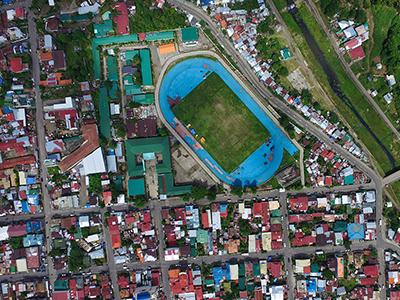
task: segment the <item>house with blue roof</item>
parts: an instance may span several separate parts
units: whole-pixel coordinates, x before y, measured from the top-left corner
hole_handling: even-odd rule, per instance
[[[363,224],[355,223],[351,223],[347,225],[347,230],[348,236],[350,241],[357,240],[364,240],[365,236],[365,229]]]
[[[307,290],[308,294],[314,294],[315,296],[317,289],[317,285],[316,278],[310,278],[312,279],[307,279],[306,282]]]
[[[23,237],[23,246],[26,247],[39,246],[44,244],[44,235],[42,234],[28,234],[27,236]]]
[[[215,266],[217,267],[213,267],[212,272],[216,287],[217,286],[219,286],[222,282],[224,278],[224,272],[221,266]]]
[[[26,229],[27,233],[32,233],[41,232],[42,230],[42,223],[39,221],[27,221],[26,224]]]

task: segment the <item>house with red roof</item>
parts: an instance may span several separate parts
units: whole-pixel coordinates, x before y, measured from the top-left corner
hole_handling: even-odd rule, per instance
[[[289,207],[291,211],[296,212],[306,212],[308,209],[308,197],[302,196],[303,197],[291,198],[289,200]]]
[[[117,27],[117,33],[120,35],[128,34],[130,33],[129,26],[129,22],[128,11],[127,6],[125,2],[119,2],[114,5],[115,12],[116,10],[116,15],[113,19],[114,22]]]
[[[118,223],[118,219],[117,216],[110,216],[107,220],[108,228],[109,226],[109,231],[113,249],[117,249],[121,247],[121,236]]]
[[[379,275],[379,266],[377,265],[367,265],[363,267],[363,273],[368,277],[378,277]]]
[[[25,71],[28,70],[28,64],[24,64],[21,57],[12,57],[9,61],[9,70],[13,73],[20,73]]]
[[[280,278],[281,277],[283,273],[282,268],[282,263],[279,261],[276,261],[272,262],[268,262],[267,267],[268,270],[271,275],[274,279]]]

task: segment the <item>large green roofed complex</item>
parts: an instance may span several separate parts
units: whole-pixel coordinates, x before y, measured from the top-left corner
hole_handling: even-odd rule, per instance
[[[156,137],[152,138],[129,139],[125,141],[125,146],[127,155],[128,167],[128,176],[142,176],[144,173],[143,165],[140,158],[142,158],[144,154],[148,153],[152,153],[159,154],[158,161],[156,168],[158,174],[171,172],[171,160],[169,146],[169,142],[168,137]]]
[[[136,177],[136,179],[129,179],[128,184],[128,192],[130,196],[141,191],[143,176],[145,173],[145,165],[143,160],[148,159],[157,159],[156,170],[158,178],[159,189],[159,193],[170,196],[174,196],[186,194],[191,192],[191,185],[183,185],[175,186],[174,184],[171,161],[171,157],[168,137],[153,137],[149,138],[129,139],[125,141],[125,145],[128,165],[128,175],[131,177]]]
[[[195,130],[198,138],[204,137],[203,146],[225,171],[230,172],[234,171],[241,163],[265,142],[269,135],[266,129],[263,125],[250,111],[237,96],[216,73],[212,73],[177,105],[173,107],[173,112],[178,119]]]

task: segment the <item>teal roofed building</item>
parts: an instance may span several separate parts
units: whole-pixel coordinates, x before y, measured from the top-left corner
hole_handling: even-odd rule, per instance
[[[136,179],[129,179],[128,182],[128,196],[138,196],[145,195],[145,183],[144,178],[140,178]]]
[[[153,137],[149,138],[129,139],[125,141],[125,145],[128,168],[128,175],[131,177],[143,177],[146,172],[146,161],[155,161],[155,168],[156,176],[158,176],[158,190],[160,195],[174,196],[183,195],[191,192],[191,185],[183,185],[175,186],[173,177],[169,139],[168,137]]]
[[[139,55],[139,50],[128,50],[126,51],[125,51],[123,55],[126,62],[126,63],[131,64],[133,59]]]
[[[181,28],[182,42],[186,44],[197,43],[199,38],[199,36],[197,28],[193,27],[191,27]]]
[[[96,24],[94,24],[94,33],[97,38],[101,37],[105,37],[114,32],[113,29],[113,27],[112,20],[106,20],[102,23]]]
[[[135,94],[133,97],[133,101],[142,105],[149,105],[154,103],[155,97],[154,99],[154,94]]]
[[[288,48],[284,48],[280,50],[281,58],[282,56],[283,60],[288,60],[292,58],[293,56],[289,49]]]
[[[118,81],[118,73],[117,58],[118,57],[109,55],[108,57],[107,55],[107,79],[111,81]]]
[[[169,142],[168,137],[153,137],[151,138],[129,139],[125,141],[125,145],[127,158],[128,168],[128,175],[132,177],[136,177],[143,176],[145,171],[143,162],[138,162],[138,157],[142,157],[147,154],[152,153],[156,154],[158,157],[156,168],[158,174],[168,173],[171,172],[171,157],[169,147]]]
[[[143,85],[153,85],[152,74],[151,66],[150,51],[149,49],[140,49],[139,54],[140,52],[141,68],[141,72]]]
[[[145,41],[152,41],[171,40],[175,38],[174,32],[172,31],[163,31],[161,32],[156,32],[146,33]]]
[[[118,96],[118,90],[119,90],[117,81],[113,81],[113,85],[112,83],[111,89],[108,90],[108,94],[111,99],[116,100]]]
[[[197,235],[196,239],[197,243],[205,244],[208,243],[208,239],[209,233],[207,230],[202,229],[198,229],[197,231]]]
[[[102,136],[108,139],[112,138],[111,137],[111,121],[110,114],[109,103],[107,95],[107,90],[105,87],[101,87],[103,88],[100,88],[99,106],[100,114],[100,132]]]

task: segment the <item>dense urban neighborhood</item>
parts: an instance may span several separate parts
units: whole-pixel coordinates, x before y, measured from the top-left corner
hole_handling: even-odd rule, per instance
[[[226,300],[231,299],[272,300],[295,299],[400,299],[400,90],[397,82],[400,77],[400,4],[390,0],[288,0],[2,0],[0,7],[0,299],[133,299]]]

